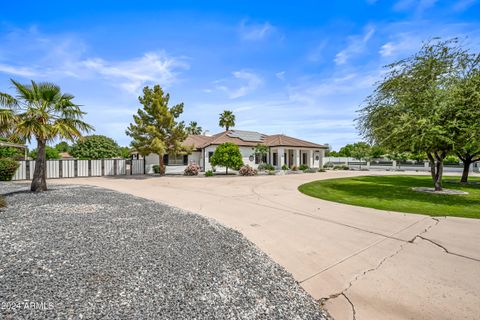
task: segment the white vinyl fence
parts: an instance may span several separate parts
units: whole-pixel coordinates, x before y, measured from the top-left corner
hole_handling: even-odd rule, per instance
[[[136,160],[116,159],[81,160],[74,159],[72,160],[48,160],[46,173],[48,179],[61,178],[88,177],[97,176],[137,175],[141,174],[145,174],[145,167],[143,159]],[[19,161],[20,165],[12,180],[32,180],[35,167],[35,160],[27,160],[25,161]]]
[[[419,171],[430,171],[430,165],[428,161],[397,161],[385,159],[372,159],[368,161],[355,159],[356,158],[342,157],[324,157],[324,166],[326,167],[330,166],[345,165],[353,169],[385,170]],[[463,172],[463,163],[458,164],[444,164],[444,172]],[[480,168],[478,163],[471,165],[470,171],[474,172],[478,172]]]

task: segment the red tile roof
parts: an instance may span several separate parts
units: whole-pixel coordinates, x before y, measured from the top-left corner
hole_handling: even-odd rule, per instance
[[[280,134],[270,135],[270,136],[256,132],[249,131],[229,130],[211,136],[197,135],[189,135],[183,144],[194,147],[194,149],[201,149],[211,145],[218,145],[226,142],[230,142],[238,145],[239,146],[246,146],[253,147],[260,143],[260,144],[264,144],[270,147],[286,147],[309,148],[326,148],[326,146],[303,140]]]

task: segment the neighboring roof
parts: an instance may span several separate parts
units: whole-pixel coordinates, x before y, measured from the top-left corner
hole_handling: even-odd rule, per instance
[[[67,152],[60,152],[59,154],[60,158],[64,159],[69,158],[74,158]]]
[[[299,139],[279,134],[269,136],[255,131],[229,130],[211,136],[197,135],[189,135],[183,144],[189,146],[193,145],[195,149],[201,149],[211,145],[217,145],[229,142],[242,146],[250,146],[254,147],[258,144],[264,144],[270,147],[279,147],[283,146],[290,147],[315,148],[326,148],[326,146]]]

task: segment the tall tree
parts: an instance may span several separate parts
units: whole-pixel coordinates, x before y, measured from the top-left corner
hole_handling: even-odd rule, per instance
[[[168,105],[170,97],[168,93],[166,95],[159,85],[155,85],[152,89],[147,86],[143,89],[143,95],[138,98],[143,107],[142,109],[138,109],[137,114],[133,116],[133,121],[126,130],[126,134],[134,139],[131,143],[132,147],[143,156],[154,153],[159,155],[160,173],[163,174],[165,169],[163,159],[163,154],[185,154],[191,151],[181,143],[187,138],[184,121],[179,122],[177,120],[183,112],[184,104],[182,103],[169,107]]]
[[[62,94],[60,87],[54,84],[45,82],[37,83],[33,81],[29,84],[21,84],[17,81],[11,80],[16,92],[15,97],[5,93],[0,93],[0,103],[4,108],[0,110],[0,131],[6,132],[26,141],[30,142],[32,138],[36,140],[38,154],[36,160],[34,173],[31,185],[31,191],[38,192],[47,190],[46,177],[46,148],[47,142],[58,138],[72,141],[81,136],[83,132],[93,131],[93,127],[81,120],[84,114],[78,105],[73,102],[74,96],[70,94]]]
[[[226,129],[227,132],[230,128],[235,126],[235,116],[232,111],[226,110],[219,115],[220,116],[219,121],[219,126]]]
[[[446,41],[436,39],[423,45],[422,49],[411,57],[397,62],[387,66],[388,72],[371,96],[367,98],[366,105],[360,111],[360,115],[358,119],[358,127],[363,136],[370,141],[384,147],[393,152],[425,152],[430,162],[431,174],[436,191],[442,190],[443,160],[454,147],[451,125],[455,120],[450,117],[448,112],[448,89],[461,68],[465,53],[458,45],[458,41],[454,39]]]
[[[103,135],[89,135],[91,136],[86,136],[78,140],[70,149],[70,154],[74,157],[81,159],[93,159],[112,158],[121,156],[121,150],[119,146],[113,139]]]
[[[191,121],[187,127],[186,126],[186,130],[187,134],[192,135],[201,135],[203,131],[202,128],[203,127],[198,126],[197,122],[195,121]]]
[[[471,164],[480,161],[480,54],[467,54],[463,66],[463,70],[452,86],[449,98],[449,116],[455,119],[452,125],[453,135],[455,142],[454,153],[462,160],[464,168],[461,179],[461,183],[467,183]]]
[[[360,169],[362,168],[361,165],[361,161],[363,160],[367,160],[370,156],[371,148],[369,144],[365,142],[357,142],[352,145],[351,152],[351,156],[356,159],[360,160]]]

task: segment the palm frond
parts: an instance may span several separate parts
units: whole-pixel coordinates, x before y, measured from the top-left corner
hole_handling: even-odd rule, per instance
[[[14,108],[18,106],[18,101],[12,96],[6,93],[4,93],[0,92],[0,105],[9,108]]]
[[[31,86],[27,85],[20,84],[20,83],[12,79],[10,80],[13,84],[17,93],[17,99],[20,100],[24,100],[28,102],[30,102],[34,101],[35,97],[35,96],[32,90]]]

